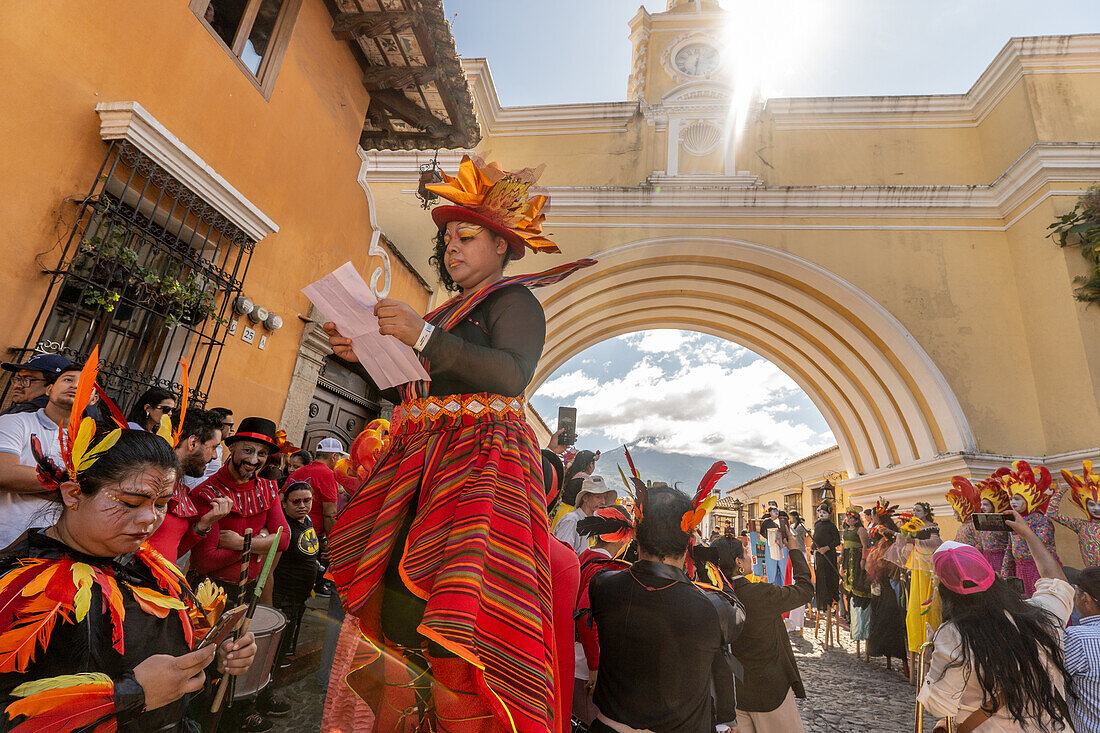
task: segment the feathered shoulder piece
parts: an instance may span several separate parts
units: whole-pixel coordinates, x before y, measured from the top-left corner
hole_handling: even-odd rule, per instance
[[[114,575],[107,570],[64,557],[60,558],[34,558],[21,560],[0,579],[0,673],[25,673],[39,651],[46,648],[56,623],[81,623],[89,612],[93,586],[100,586],[112,633],[112,645],[119,654],[125,653],[122,623],[124,616],[122,597]]]
[[[595,536],[605,542],[625,542],[633,535],[634,525],[632,518],[625,508],[619,504],[598,508],[593,515],[582,519],[577,524],[577,532],[583,536]]]
[[[1038,512],[1045,512],[1051,499],[1054,495],[1054,487],[1051,474],[1045,466],[1039,466],[1037,470],[1033,470],[1029,463],[1022,460],[1013,462],[1013,469],[1003,473],[997,478],[1010,498],[1016,494],[1022,495],[1027,504],[1027,513]]]
[[[717,497],[713,492],[714,486],[728,472],[728,465],[723,461],[716,461],[702,478],[692,501],[692,509],[684,514],[681,521],[681,529],[690,536],[700,524],[707,513],[716,505]]]
[[[1083,468],[1083,475],[1079,476],[1065,469],[1061,470],[1062,477],[1071,489],[1071,498],[1085,513],[1091,520],[1092,516],[1089,513],[1086,505],[1086,501],[1100,502],[1100,476],[1093,472],[1091,461],[1084,461]]]
[[[12,733],[65,733],[76,730],[90,730],[94,733],[112,733],[117,730],[114,681],[108,674],[85,672],[41,679],[22,683],[12,690],[11,697],[19,698],[4,710],[11,721],[23,716],[23,721],[11,729]]]
[[[965,476],[954,476],[951,481],[952,487],[945,495],[949,503],[959,516],[961,522],[966,523],[973,513],[980,511],[981,501],[978,490]]]

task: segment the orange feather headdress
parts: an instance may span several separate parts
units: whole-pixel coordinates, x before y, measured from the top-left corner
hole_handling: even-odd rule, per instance
[[[1038,512],[1045,512],[1050,501],[1054,495],[1053,481],[1049,470],[1040,465],[1036,472],[1025,460],[1014,461],[1012,471],[997,472],[1001,475],[994,474],[1010,498],[1017,493],[1022,496],[1027,504],[1027,513]]]
[[[713,494],[713,489],[716,484],[728,471],[728,465],[723,461],[716,461],[703,476],[692,501],[692,509],[684,514],[681,521],[681,530],[690,535],[698,527],[707,513],[716,505],[717,496]]]
[[[561,252],[554,243],[542,236],[542,227],[545,217],[542,211],[549,200],[545,195],[528,196],[528,190],[539,178],[545,166],[513,172],[503,171],[498,163],[486,163],[480,159],[463,156],[456,176],[452,177],[442,172],[443,183],[427,184],[426,189],[457,205],[435,207],[432,211],[433,220],[439,228],[451,221],[462,221],[486,227],[508,241],[513,259],[523,258],[526,247],[535,252],[557,253]]]
[[[1083,461],[1083,476],[1076,475],[1065,469],[1061,469],[1062,476],[1071,489],[1071,499],[1091,518],[1086,505],[1087,500],[1100,503],[1100,476],[1093,472],[1091,461]]]
[[[973,513],[980,511],[981,505],[981,500],[978,489],[964,476],[954,476],[951,481],[952,488],[948,490],[946,497],[949,503],[959,516],[961,522],[966,523]]]
[[[92,442],[96,433],[96,421],[89,417],[84,417],[84,413],[90,402],[98,374],[98,346],[96,346],[81,370],[68,422],[59,427],[59,441],[64,468],[56,466],[51,459],[45,456],[40,441],[32,435],[32,452],[36,460],[39,480],[46,488],[57,489],[66,479],[77,483],[79,473],[89,468],[108,450],[116,443],[121,435],[121,428],[114,429],[93,446]]]
[[[596,536],[602,541],[611,543],[628,541],[633,535],[634,529],[634,523],[629,512],[622,505],[612,505],[597,509],[593,515],[580,520],[577,525],[577,532],[583,536]]]
[[[1002,468],[990,478],[981,481],[976,485],[979,492],[979,502],[985,500],[990,502],[995,513],[1004,513],[1010,509],[1010,497],[1002,484],[998,479],[1002,475],[1009,472],[1008,468]]]

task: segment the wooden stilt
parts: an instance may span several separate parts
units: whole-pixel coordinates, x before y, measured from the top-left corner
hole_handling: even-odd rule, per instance
[[[888,654],[886,657],[886,668],[888,671],[892,671],[891,662],[891,658]]]

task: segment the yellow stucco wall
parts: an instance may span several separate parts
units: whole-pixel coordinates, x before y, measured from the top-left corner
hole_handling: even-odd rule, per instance
[[[0,270],[0,290],[21,295],[0,302],[0,317],[8,326],[2,346],[22,346],[49,282],[40,265],[53,266],[77,210],[70,200],[87,192],[105,152],[94,107],[101,102],[136,101],[281,228],[257,244],[245,281],[244,294],[283,317],[285,326],[269,337],[265,351],[228,336],[210,397],[210,404],[224,404],[239,413],[279,417],[297,355],[303,324],[294,314],[308,312],[309,304],[299,288],[350,259],[366,277],[381,261],[366,254],[371,232],[367,198],[356,180],[359,166],[356,150],[369,98],[361,83],[362,72],[346,44],[331,37],[332,20],[321,0],[304,0],[270,100],[264,98],[182,0],[169,3],[92,0],[81,3],[5,3],[0,9],[0,67],[9,71],[0,77],[0,97],[8,101],[0,122],[0,133],[6,141],[0,195],[5,202],[4,245],[6,267]],[[393,294],[425,309],[429,294],[393,257]]]

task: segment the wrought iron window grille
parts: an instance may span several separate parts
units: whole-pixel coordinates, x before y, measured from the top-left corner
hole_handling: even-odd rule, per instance
[[[87,196],[78,202],[79,213],[55,269],[44,271],[52,278],[32,328],[22,348],[12,348],[13,356],[21,361],[36,353],[57,353],[81,363],[98,343],[100,347],[100,383],[124,410],[129,410],[143,391],[155,386],[181,394],[179,359],[188,360],[191,404],[204,405],[221,356],[231,304],[240,295],[255,242],[232,222],[127,141],[112,142]]]

